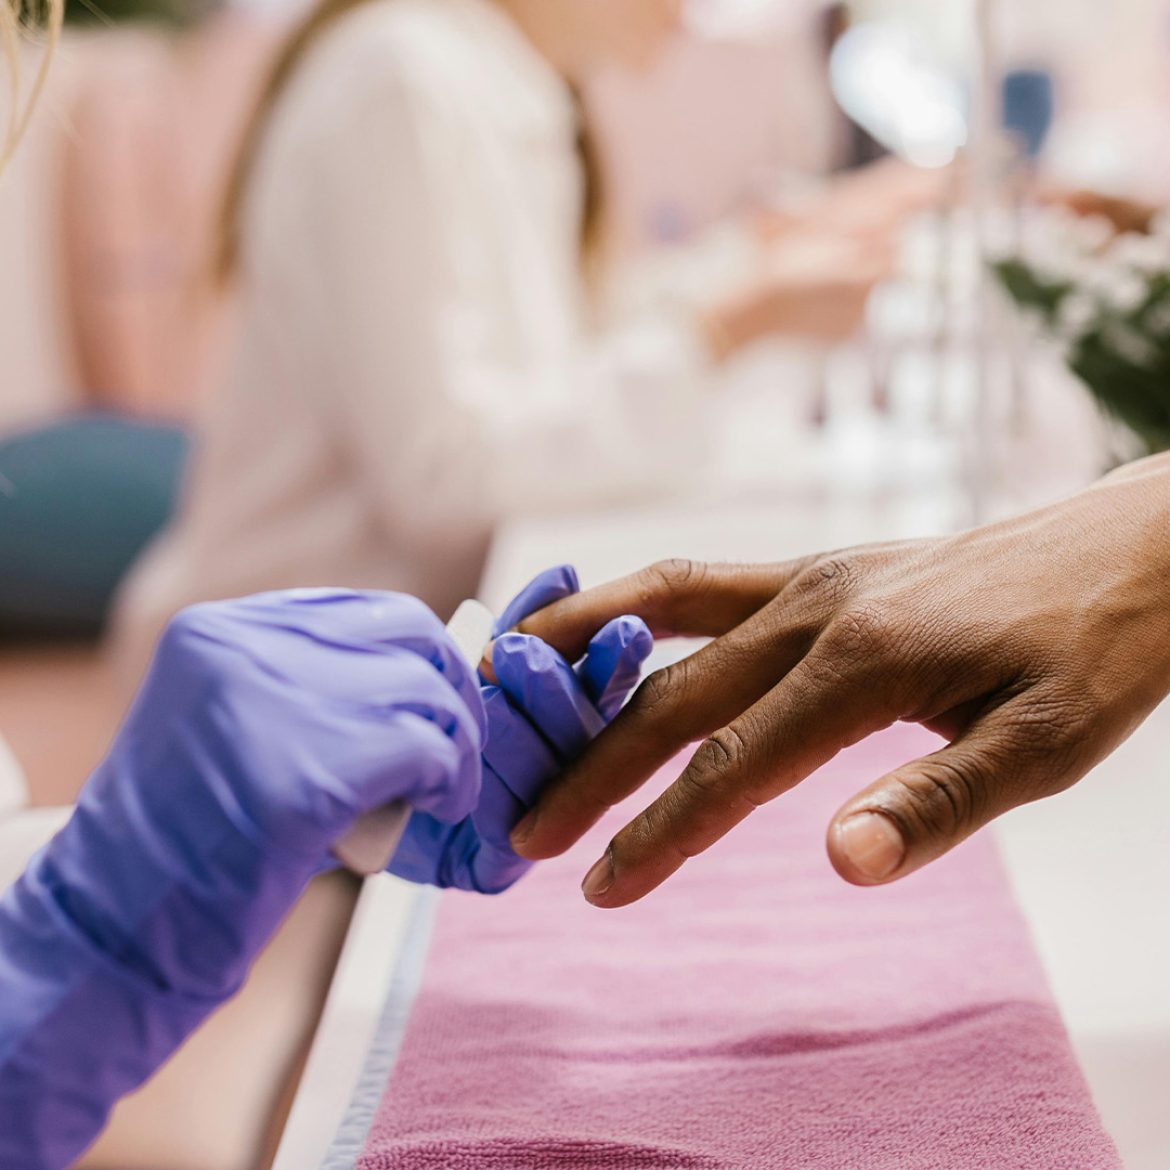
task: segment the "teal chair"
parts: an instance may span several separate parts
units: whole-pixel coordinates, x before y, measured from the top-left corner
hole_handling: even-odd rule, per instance
[[[176,427],[134,421],[111,414],[86,414],[0,439],[0,639],[92,636],[101,630],[116,587],[142,549],[161,529],[173,512],[189,445],[185,432]]]

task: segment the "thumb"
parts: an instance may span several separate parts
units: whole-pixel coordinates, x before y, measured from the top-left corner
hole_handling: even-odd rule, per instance
[[[895,769],[848,802],[834,817],[828,832],[828,856],[840,876],[855,885],[870,886],[896,881],[932,862],[1003,813],[1053,790],[1040,773],[1040,758],[1036,753],[1017,749],[1015,729],[1001,712],[971,726],[959,739],[939,751]]]

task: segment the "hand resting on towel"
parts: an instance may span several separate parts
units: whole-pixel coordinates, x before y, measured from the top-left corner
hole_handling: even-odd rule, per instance
[[[882,884],[913,873],[1007,810],[1067,789],[1122,743],[1170,690],[1170,457],[1160,456],[1127,467],[1078,495],[1022,517],[942,538],[852,549],[775,565],[712,565],[670,561],[559,602],[519,624],[522,632],[542,638],[572,660],[600,625],[624,612],[643,617],[656,635],[712,636],[716,639],[690,657],[649,677],[608,730],[551,786],[511,838],[518,854],[535,860],[559,854],[689,742],[703,741],[677,782],[618,833],[584,882],[585,895],[599,907],[617,907],[639,900],[766,802],[793,788],[843,748],[898,720],[918,722],[946,737],[949,746],[881,776],[839,810],[829,826],[828,849],[837,872],[855,884]]]

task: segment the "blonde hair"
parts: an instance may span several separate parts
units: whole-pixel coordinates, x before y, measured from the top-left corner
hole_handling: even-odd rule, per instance
[[[63,0],[42,0],[43,10],[30,12],[22,0],[0,0],[0,50],[6,71],[10,106],[6,123],[0,136],[0,170],[6,164],[27,126],[37,99],[44,85],[52,55],[58,40],[63,16]],[[22,45],[28,34],[38,28],[43,30],[39,65],[26,93],[23,74]]]
[[[223,283],[230,279],[238,265],[243,209],[256,157],[269,121],[279,100],[310,49],[338,20],[371,0],[319,0],[294,29],[277,55],[245,131],[224,191],[215,253],[213,260],[215,276]],[[579,114],[576,148],[585,184],[580,236],[582,261],[587,273],[596,263],[604,227],[605,197],[602,163],[599,150],[579,95],[574,91],[573,95]]]

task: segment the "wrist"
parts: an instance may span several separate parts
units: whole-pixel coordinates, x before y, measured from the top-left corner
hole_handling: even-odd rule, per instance
[[[1089,491],[1106,499],[1108,511],[1101,517],[1101,523],[1125,534],[1120,569],[1124,579],[1116,592],[1115,612],[1139,613],[1147,631],[1147,645],[1167,661],[1166,689],[1170,689],[1170,602],[1167,584],[1170,580],[1170,452],[1134,462],[1112,472]]]
[[[307,859],[260,849],[198,779],[170,769],[132,778],[125,764],[114,759],[105,761],[88,783],[70,821],[30,867],[30,874],[77,934],[124,971],[161,989],[199,998],[226,998],[236,991],[254,954],[295,902],[314,870]],[[164,777],[169,799],[156,806],[143,793]]]
[[[1165,490],[1170,494],[1170,452],[1163,452],[1127,463],[1109,472],[1095,486],[1099,487],[1125,481],[1148,479],[1162,482]]]
[[[42,854],[9,890],[0,907],[0,1003],[0,1166],[70,1166],[104,1127],[110,1110],[119,1098],[139,1087],[182,1043],[220,1002],[173,992],[103,948],[73,916],[71,903],[47,882]]]
[[[70,821],[33,860],[0,904],[0,1165],[70,1165],[101,1131],[113,1103],[145,1081],[215,1009],[239,989],[253,961],[297,899],[308,877],[303,863],[293,868],[263,854],[210,798],[199,805],[176,799],[166,815],[170,833],[153,826],[148,794],[117,761],[103,763],[87,787]],[[172,780],[182,789],[182,776],[164,772],[149,777],[169,790]]]

